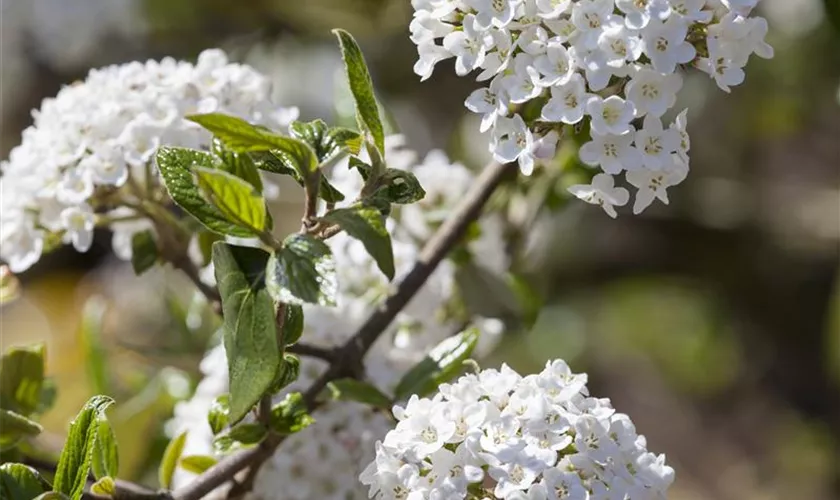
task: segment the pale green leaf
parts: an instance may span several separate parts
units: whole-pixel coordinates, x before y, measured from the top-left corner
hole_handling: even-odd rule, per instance
[[[180,467],[189,472],[196,474],[201,474],[218,462],[214,457],[205,455],[191,455],[182,458],[180,461]]]
[[[229,404],[229,394],[223,394],[214,399],[208,411],[208,422],[214,435],[219,433],[227,426],[230,409]]]
[[[194,167],[196,182],[202,195],[225,216],[227,220],[241,227],[249,229],[256,235],[266,230],[267,213],[264,199],[251,184],[225,171],[201,167]]]
[[[119,459],[117,443],[115,435],[110,423],[105,415],[102,414],[96,417],[98,426],[96,440],[91,461],[91,470],[95,478],[100,479],[107,477],[116,477],[119,469]]]
[[[99,430],[99,418],[104,415],[105,410],[113,403],[112,399],[106,396],[95,396],[88,401],[72,423],[63,449],[59,459],[53,485],[54,491],[66,494],[73,500],[80,500],[91,468],[91,461]]]
[[[177,465],[182,453],[186,441],[187,433],[183,432],[168,443],[163,455],[158,471],[158,480],[162,488],[169,488]]]
[[[333,399],[343,401],[353,401],[384,409],[390,409],[392,405],[391,399],[374,386],[368,383],[354,379],[348,378],[344,378],[329,383],[328,386]]]
[[[44,492],[44,483],[39,474],[34,468],[18,463],[5,463],[0,466],[0,498],[13,500],[18,499],[31,499],[36,497]]]
[[[0,406],[4,408],[26,416],[34,412],[38,406],[44,378],[45,345],[40,343],[27,347],[14,347],[7,350],[0,359]]]
[[[286,395],[285,399],[272,407],[271,418],[271,426],[273,431],[284,435],[296,433],[314,423],[314,419],[309,415],[301,393],[294,392]]]
[[[91,486],[91,492],[98,495],[108,496],[112,496],[116,494],[116,484],[113,478],[109,476],[104,477],[100,478]]]

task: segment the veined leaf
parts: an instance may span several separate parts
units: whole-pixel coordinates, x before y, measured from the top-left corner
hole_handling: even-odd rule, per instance
[[[196,167],[215,169],[221,168],[219,161],[210,153],[183,148],[161,147],[156,154],[156,162],[168,192],[177,205],[182,208],[209,229],[219,234],[246,238],[254,236],[253,231],[233,223],[217,208],[205,200],[199,190],[194,177],[194,171]]]
[[[34,468],[18,463],[5,463],[0,466],[0,497],[6,499],[14,500],[19,499],[31,499],[36,497],[44,492],[44,483],[39,474]]]
[[[300,393],[291,393],[286,396],[284,400],[272,407],[271,420],[271,427],[277,433],[286,435],[296,433],[314,423],[314,419],[308,414],[303,398]]]
[[[275,301],[296,305],[301,305],[308,302],[325,306],[334,306],[337,286],[336,280],[335,263],[330,249],[325,243],[308,235],[294,234],[284,240],[282,249],[274,253],[268,261],[266,272],[267,289]]]
[[[237,153],[226,148],[223,143],[218,137],[214,137],[211,146],[211,152],[220,158],[222,169],[242,179],[253,186],[261,194],[263,190],[263,184],[257,168],[252,158],[246,153]]]
[[[98,393],[110,393],[110,385],[107,354],[103,345],[102,330],[102,324],[107,305],[101,296],[93,296],[86,301],[83,308],[81,322],[78,332],[78,338],[85,356],[85,362],[90,382],[94,391]]]
[[[208,411],[208,422],[214,435],[219,433],[227,426],[230,409],[229,402],[229,394],[223,394],[214,399]]]
[[[265,271],[268,254],[258,249],[231,246],[219,241],[213,248],[213,259],[216,277],[222,301],[224,321],[223,327],[225,348],[228,360],[230,384],[230,400],[229,420],[232,425],[241,420],[271,386],[276,378],[281,360],[277,337],[274,303],[266,287]]]
[[[159,256],[156,242],[153,234],[151,230],[148,230],[135,233],[132,237],[132,255],[131,260],[132,266],[136,275],[140,275],[155,265]]]
[[[356,116],[360,129],[367,132],[380,152],[384,154],[384,131],[373,89],[372,81],[362,53],[354,38],[347,31],[336,29],[332,32],[337,36],[341,49],[350,88],[355,101]]]
[[[93,450],[91,462],[91,470],[96,479],[102,479],[108,477],[117,477],[119,466],[119,460],[117,442],[112,428],[107,418],[104,413],[97,416],[97,430],[96,441]]]
[[[259,169],[278,174],[291,176],[299,185],[304,186],[304,179],[295,167],[291,158],[279,151],[262,151],[251,153],[256,165]],[[336,188],[322,175],[319,179],[320,184],[318,196],[329,203],[336,203],[344,200],[345,196]]]
[[[414,395],[422,397],[435,391],[441,383],[448,382],[460,372],[463,363],[472,353],[477,343],[479,336],[479,331],[473,327],[455,336],[447,338],[436,346],[429,354],[402,377],[395,390],[395,400],[402,400]]]
[[[255,234],[263,232],[266,228],[267,213],[264,199],[251,184],[225,171],[201,167],[196,167],[194,170],[198,187],[205,199],[215,206],[230,222],[250,230]]]
[[[395,272],[393,251],[390,236],[385,226],[385,220],[380,211],[375,208],[360,205],[353,207],[334,210],[324,215],[323,220],[339,226],[351,236],[361,241],[367,251],[375,261],[378,267],[389,280],[393,279]]]
[[[286,346],[296,343],[300,338],[303,332],[304,324],[304,314],[301,306],[289,304],[285,304],[283,327],[282,335],[283,341]]]
[[[80,500],[91,468],[91,461],[99,430],[100,417],[104,417],[105,410],[113,403],[112,399],[106,396],[95,396],[88,401],[72,423],[63,449],[59,459],[53,485],[54,490],[67,495],[72,500]]]
[[[113,478],[109,476],[104,477],[100,478],[91,486],[91,492],[98,495],[109,496],[113,496],[116,492],[116,484]]]

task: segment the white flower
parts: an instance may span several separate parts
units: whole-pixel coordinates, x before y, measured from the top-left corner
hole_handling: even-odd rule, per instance
[[[549,87],[556,85],[564,85],[571,79],[575,69],[575,65],[570,56],[567,49],[561,44],[548,44],[546,53],[535,58],[534,62],[534,66],[543,76],[539,81],[539,85]]]
[[[695,47],[686,41],[687,27],[685,23],[677,17],[673,17],[664,22],[653,21],[642,33],[642,37],[644,53],[649,57],[655,69],[660,72],[665,74],[674,72],[677,64],[687,63],[694,59],[696,52]]]
[[[510,74],[502,78],[502,84],[508,95],[511,103],[523,103],[528,101],[539,95],[543,89],[538,85],[540,78],[539,73],[533,65],[533,58],[527,54],[521,53],[514,58],[514,71]]]
[[[688,153],[690,150],[690,138],[687,132],[687,115],[688,109],[685,109],[679,113],[675,120],[675,122],[670,125],[670,128],[678,133],[680,138],[680,143],[676,153],[683,159],[683,161],[687,164],[689,160]]]
[[[493,151],[495,160],[502,162],[511,162],[516,161],[523,153],[532,150],[534,142],[533,136],[520,115],[516,114],[511,118],[503,117],[499,117],[494,131],[496,145]]]
[[[668,0],[615,0],[616,6],[619,10],[625,14],[624,22],[628,28],[638,30],[644,29],[650,23],[651,19],[664,20],[670,15],[671,9]]]
[[[556,19],[562,15],[568,13],[572,5],[572,0],[536,0],[536,4],[539,16],[545,19]]]
[[[643,128],[637,131],[635,137],[636,148],[641,152],[643,165],[652,170],[662,170],[670,164],[671,160],[671,154],[677,151],[680,145],[680,137],[678,133],[670,128],[664,130],[660,119],[648,114],[643,123]]]
[[[87,171],[68,170],[64,175],[61,181],[56,188],[56,197],[59,202],[67,204],[82,204],[93,194],[94,186],[91,176]]]
[[[94,222],[95,222],[93,213],[90,207],[84,203],[66,208],[61,213],[61,217],[62,223],[66,231],[64,238],[66,242],[71,242],[76,250],[80,252],[86,252],[91,246],[93,239]]]
[[[740,85],[745,80],[745,73],[741,67],[734,64],[732,60],[721,56],[717,56],[710,50],[710,58],[700,58],[697,62],[697,68],[705,72],[716,81],[715,82],[720,89],[728,93],[731,91],[730,87]]]
[[[503,28],[509,24],[514,18],[516,11],[522,0],[464,0],[468,5],[477,11],[476,18],[481,28],[486,29],[492,26],[499,28]]]
[[[362,483],[369,486],[371,496],[377,498],[419,498],[455,500],[469,498],[497,498],[521,500],[547,500],[553,498],[584,500],[599,498],[663,498],[674,479],[674,470],[666,465],[663,458],[647,451],[644,436],[638,436],[628,416],[615,413],[608,401],[588,397],[588,391],[583,384],[550,401],[536,384],[537,379],[551,382],[546,386],[560,386],[571,380],[585,379],[585,375],[577,375],[560,368],[568,366],[560,362],[549,362],[542,373],[522,378],[504,364],[501,371],[485,370],[477,375],[466,375],[451,384],[443,384],[433,399],[413,400],[409,403],[427,414],[453,414],[448,409],[482,405],[488,409],[484,418],[470,422],[466,431],[458,434],[447,447],[425,456],[418,456],[414,451],[423,437],[402,439],[400,426],[388,433],[383,442],[376,445],[376,457],[359,477]],[[575,425],[550,425],[545,422],[571,422]],[[394,414],[402,414],[402,408],[396,406]],[[425,482],[417,479],[418,472],[425,477]],[[499,404],[505,404],[503,411],[497,409]]]
[[[627,189],[614,187],[614,181],[613,177],[607,174],[598,174],[593,179],[591,185],[572,185],[568,190],[576,197],[588,203],[601,206],[607,214],[614,218],[618,216],[613,206],[624,206],[630,198]]]
[[[628,62],[636,61],[642,54],[641,39],[619,22],[611,22],[598,37],[598,47],[604,55],[607,65],[616,68],[621,68]]]
[[[593,50],[597,45],[598,38],[606,25],[612,20],[613,0],[581,0],[574,4],[571,17],[572,22],[579,32],[582,46]]]
[[[446,35],[443,39],[443,47],[451,53],[456,56],[456,74],[462,76],[481,66],[484,61],[487,49],[492,45],[493,39],[488,33],[478,28],[475,16],[469,14],[464,18],[462,31],[455,31]]]
[[[645,210],[656,198],[665,204],[669,203],[666,189],[682,182],[688,174],[688,167],[678,155],[672,155],[671,162],[665,169],[656,171],[645,168],[627,172],[626,177],[628,183],[638,188],[633,209],[634,214],[638,214]]]
[[[476,78],[480,82],[491,78],[507,69],[513,53],[513,43],[509,32],[502,30],[491,31],[492,51],[487,54],[481,66],[483,70]]]
[[[646,68],[642,68],[635,74],[627,85],[626,90],[627,99],[634,103],[636,110],[636,116],[640,117],[649,114],[660,118],[665,112],[673,106],[676,101],[676,95],[682,86],[682,77],[676,73],[664,75]]]
[[[578,74],[574,74],[567,83],[561,86],[551,86],[551,97],[543,107],[541,113],[541,119],[550,122],[561,122],[569,124],[576,124],[582,119],[585,113],[585,107],[590,95],[586,93],[584,81],[583,77]]]
[[[691,22],[708,23],[712,18],[712,12],[708,10],[703,10],[706,5],[706,0],[669,0],[671,5],[672,15],[680,16],[684,21]]]
[[[594,132],[602,135],[609,134],[622,135],[632,132],[632,127],[629,123],[633,120],[635,113],[635,104],[631,101],[626,101],[618,96],[611,96],[604,100],[599,96],[593,96],[588,101],[586,107],[587,114],[592,117],[591,126]]]
[[[480,131],[485,132],[495,125],[497,118],[507,111],[507,96],[505,91],[501,88],[501,79],[497,79],[491,84],[490,88],[480,88],[470,94],[465,102],[465,106],[471,111],[483,115],[480,126]]]
[[[591,166],[600,165],[603,171],[610,174],[617,174],[624,170],[633,170],[639,168],[643,162],[642,154],[632,144],[637,134],[635,132],[622,135],[606,134],[602,135],[593,131],[592,140],[581,147],[579,154],[582,161]]]
[[[413,67],[414,73],[421,77],[421,82],[427,79],[432,75],[435,65],[439,62],[453,56],[448,50],[441,46],[434,43],[434,41],[429,41],[418,44],[418,52],[419,58]]]

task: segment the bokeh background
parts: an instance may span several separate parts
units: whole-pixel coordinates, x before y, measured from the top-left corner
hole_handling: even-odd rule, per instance
[[[625,211],[616,222],[584,203],[564,203],[564,181],[549,176],[509,194],[508,216],[519,229],[509,239],[521,294],[511,298],[507,289],[484,283],[474,301],[486,310],[519,319],[485,366],[506,362],[522,372],[537,371],[548,358],[563,357],[577,370],[590,373],[590,389],[632,417],[654,451],[665,452],[678,473],[671,498],[680,500],[839,499],[840,491],[840,106],[840,3],[835,0],[763,0],[761,9],[770,22],[775,60],[751,60],[746,83],[726,96],[702,73],[688,77],[680,99],[689,109],[693,173],[671,192],[672,206],[653,208],[636,218]],[[406,32],[412,9],[408,0],[3,0],[0,15],[0,149],[4,158],[19,141],[21,130],[31,123],[30,110],[95,66],[169,56],[191,60],[204,48],[219,47],[273,77],[278,104],[299,106],[305,118],[346,119],[350,103],[341,87],[340,58],[328,29],[342,26],[360,38],[382,100],[396,126],[420,153],[438,147],[475,169],[486,161],[486,140],[461,104],[476,83],[455,77],[451,62],[442,64],[431,80],[421,84],[411,70],[416,54]],[[164,429],[174,403],[189,394],[198,376],[197,365],[217,325],[191,299],[189,284],[162,269],[135,279],[129,266],[109,256],[109,235],[102,233],[90,253],[79,255],[69,248],[51,255],[23,276],[23,297],[0,310],[1,346],[47,340],[50,372],[58,386],[58,403],[43,420],[49,432],[42,445],[59,449],[68,420],[92,393],[106,391],[120,402],[112,415],[121,447],[121,475],[153,485],[155,462],[167,440]],[[301,200],[296,187],[283,185],[277,214]]]

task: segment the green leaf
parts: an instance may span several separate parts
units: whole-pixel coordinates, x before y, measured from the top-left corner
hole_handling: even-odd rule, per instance
[[[188,432],[183,432],[170,441],[165,450],[158,470],[158,479],[161,487],[166,488],[170,488],[173,475],[179,460],[182,454]]]
[[[18,463],[5,463],[0,466],[0,498],[13,500],[20,499],[32,499],[44,492],[44,488],[43,481],[38,472],[34,468]]]
[[[304,315],[302,307],[297,305],[287,304],[285,306],[282,336],[283,341],[286,346],[296,343],[302,335],[304,327]]]
[[[228,424],[229,410],[229,394],[223,394],[214,399],[208,412],[208,422],[214,435],[220,433]]]
[[[249,183],[225,171],[200,167],[196,167],[194,170],[198,187],[205,199],[211,203],[231,222],[244,228],[250,229],[254,234],[258,234],[266,230],[266,208],[265,201],[256,189]]]
[[[202,259],[201,265],[203,267],[211,263],[212,255],[212,245],[223,238],[213,231],[202,230],[197,233],[196,239],[197,237],[198,244]]]
[[[8,266],[4,265],[0,267],[0,306],[11,302],[20,297],[21,293],[20,281],[11,271]]]
[[[44,429],[36,422],[30,420],[26,417],[11,411],[4,408],[0,408],[0,451],[5,451],[14,447],[20,440],[24,438],[38,435]]]
[[[211,151],[222,160],[222,169],[244,180],[253,186],[261,194],[263,190],[263,183],[258,170],[252,158],[247,153],[237,153],[232,151],[225,147],[223,143],[218,137],[214,137],[211,147]]]
[[[373,197],[379,197],[391,203],[402,204],[407,204],[414,203],[423,199],[425,195],[425,191],[413,173],[398,169],[388,168],[377,181],[377,188]]]
[[[283,175],[290,175],[299,185],[304,186],[304,179],[299,172],[295,169],[294,164],[288,156],[278,151],[268,151],[266,152],[256,152],[252,153],[255,163],[259,169]],[[330,203],[336,203],[344,200],[345,196],[336,188],[323,176],[323,175],[320,176],[319,197]]]
[[[43,382],[38,404],[35,412],[39,414],[43,414],[47,411],[52,408],[57,397],[57,386],[54,380],[50,378],[45,378]]]
[[[193,173],[196,167],[215,169],[220,167],[219,161],[210,153],[183,148],[161,147],[156,154],[156,161],[165,185],[170,195],[177,205],[183,209],[209,229],[219,234],[240,237],[253,237],[253,231],[230,222],[226,216],[217,208],[205,200],[197,187]]]
[[[107,477],[117,477],[119,466],[119,460],[117,442],[114,432],[107,418],[103,413],[97,417],[98,425],[96,438],[91,461],[91,469],[95,478],[100,479]]]
[[[113,399],[106,396],[95,396],[88,401],[72,423],[63,449],[59,459],[53,485],[54,491],[66,494],[73,500],[80,500],[90,471],[91,461],[98,434],[100,417],[104,415],[105,410],[113,403]]]
[[[259,443],[267,434],[267,429],[260,424],[254,423],[243,423],[234,427],[228,432],[228,436],[232,439],[244,445],[251,445]]]
[[[274,303],[266,286],[265,273],[268,254],[259,249],[231,246],[219,241],[213,248],[213,258],[216,278],[222,300],[224,322],[223,326],[224,342],[229,366],[230,394],[229,422],[235,423],[241,420],[271,386],[276,378],[281,360],[277,337]]]
[[[301,305],[308,302],[325,306],[335,306],[336,280],[335,263],[330,249],[325,243],[311,236],[303,234],[293,234],[284,240],[282,249],[274,253],[269,260],[266,269],[267,289],[275,301],[296,305]]]
[[[376,262],[378,267],[389,280],[393,279],[395,272],[393,251],[390,236],[385,226],[385,219],[375,207],[357,206],[348,208],[336,209],[324,215],[323,220],[339,226],[351,236],[361,241],[367,251]]]
[[[219,462],[213,457],[205,455],[191,455],[182,458],[180,461],[180,467],[189,472],[196,474],[201,474],[214,465]]]
[[[98,495],[111,496],[116,495],[116,484],[113,478],[109,476],[105,476],[97,480],[91,487],[91,492]]]
[[[289,385],[293,382],[298,379],[300,372],[300,361],[298,357],[292,354],[285,353],[277,378],[271,389],[271,393],[276,393]]]
[[[305,142],[312,148],[315,153],[320,165],[330,162],[348,148],[346,142],[354,140],[360,136],[357,132],[341,127],[329,128],[323,120],[318,119],[311,122],[301,122],[295,121],[290,126],[290,131],[293,136]]]
[[[349,158],[349,168],[356,168],[364,181],[367,181],[372,171],[373,167],[369,164],[354,156]]]
[[[132,238],[132,256],[131,260],[132,266],[136,275],[141,275],[147,270],[154,266],[158,259],[159,255],[157,245],[153,234],[151,230],[146,230],[134,234]]]
[[[271,428],[277,433],[286,435],[296,433],[314,423],[314,419],[307,413],[307,409],[301,394],[296,392],[287,394],[284,400],[272,407],[271,420]]]
[[[372,81],[362,53],[354,38],[346,31],[334,28],[333,33],[337,36],[341,49],[350,88],[355,101],[356,117],[360,129],[368,132],[379,151],[384,153],[384,132],[376,100],[374,95]]]
[[[393,404],[389,397],[384,394],[374,386],[368,383],[354,379],[348,378],[344,378],[329,383],[328,387],[331,393],[332,399],[343,401],[354,401],[380,408],[386,409],[390,409]]]
[[[479,337],[478,329],[470,328],[455,336],[447,338],[436,346],[429,354],[402,377],[395,390],[395,400],[403,400],[414,394],[422,397],[436,391],[439,385],[449,381],[460,372],[463,362],[472,354]]]
[[[85,302],[80,323],[78,336],[85,358],[85,367],[94,392],[99,393],[111,393],[108,367],[108,358],[106,350],[103,344],[102,324],[106,308],[105,300],[98,296],[93,296]]]
[[[277,150],[294,158],[303,172],[312,172],[317,166],[317,161],[311,148],[302,141],[274,133],[264,128],[250,124],[246,121],[236,117],[217,113],[186,116],[188,119],[201,125],[223,141],[225,146],[234,152],[241,153],[260,151]]]
[[[28,347],[14,347],[6,351],[0,359],[0,406],[4,408],[26,416],[35,411],[38,406],[41,391],[44,379],[44,368],[45,346],[42,342]]]
[[[212,444],[215,452],[219,454],[223,454],[229,452],[234,446],[237,443],[225,433],[226,434],[221,434],[215,437]]]

